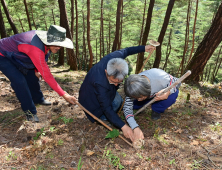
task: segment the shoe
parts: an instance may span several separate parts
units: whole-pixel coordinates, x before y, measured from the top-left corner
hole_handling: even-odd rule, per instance
[[[35,114],[29,113],[31,112],[26,112],[26,117],[28,122],[29,121],[39,122],[39,119],[37,115]]]
[[[112,125],[109,121],[105,120],[102,121],[107,125],[107,126],[112,127]]]
[[[105,115],[103,114],[104,115],[100,116],[100,120],[107,121],[107,119]]]
[[[37,104],[42,105],[51,105],[51,102],[45,100],[42,102]]]
[[[154,111],[152,111],[151,115],[151,119],[156,120],[160,119],[161,117],[161,113],[158,113]]]

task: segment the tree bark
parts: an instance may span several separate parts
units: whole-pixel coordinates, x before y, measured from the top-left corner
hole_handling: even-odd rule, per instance
[[[181,62],[180,67],[178,71],[177,77],[179,77],[179,70],[181,74],[182,76],[183,74],[184,66],[185,56],[186,54],[189,41],[189,31],[190,15],[190,10],[191,12],[190,8],[191,10],[190,4],[191,4],[190,0],[188,2],[187,17],[186,26],[185,41],[183,54]],[[181,72],[180,70],[181,67]]]
[[[65,28],[66,30],[66,34],[67,38],[71,39],[72,41],[71,31],[70,31],[68,19],[66,10],[65,1],[66,0],[58,0],[60,12],[60,22],[61,26]],[[73,70],[77,70],[77,61],[74,51],[74,49],[67,49],[69,57],[70,69]]]
[[[139,45],[141,45],[142,38],[144,29],[144,23],[145,19],[146,7],[147,0],[145,0],[144,9],[142,23],[141,30],[139,42]]]
[[[217,66],[221,64],[219,64],[220,55],[222,47],[222,46],[221,46],[217,57],[214,69],[212,73],[212,77],[211,82],[212,83],[215,81],[217,68],[219,67]]]
[[[54,25],[56,25],[54,13],[53,9],[51,9],[52,13],[53,21]]]
[[[158,42],[160,43],[160,46],[157,47],[156,50],[156,56],[153,67],[155,68],[159,68],[159,66],[161,59],[161,45],[163,41],[165,34],[170,18],[171,14],[174,4],[175,0],[170,0],[168,4],[167,10],[166,13],[164,20],[164,22],[162,28],[160,32],[160,34],[158,38]]]
[[[31,22],[30,19],[27,5],[26,0],[24,0],[24,3],[27,17],[29,26],[29,29],[32,30]]]
[[[72,39],[74,37],[73,32],[74,34],[74,0],[71,0],[71,33]],[[73,42],[73,39],[72,40]]]
[[[222,40],[222,3],[221,3],[216,14],[211,26],[207,33],[204,37],[202,41],[198,47],[194,55],[191,60],[188,64],[186,68],[186,70],[190,70],[193,72],[192,73],[187,79],[187,80],[199,82],[199,77],[202,73],[207,62],[210,58],[215,50],[218,46]]]
[[[122,0],[121,9],[121,15],[120,28],[120,34],[118,46],[118,50],[121,49],[121,44],[122,36],[122,32],[123,18],[123,2]]]
[[[119,38],[120,24],[120,16],[122,1],[124,0],[118,0],[117,10],[116,17],[116,29],[115,36],[112,48],[112,52],[117,50],[117,46],[119,42]]]
[[[103,0],[101,0],[101,14],[100,25],[101,23],[100,28],[100,45],[101,51],[100,49],[101,53],[100,55],[103,56],[105,55],[104,46],[104,31],[103,16]]]
[[[171,51],[171,41],[172,31],[173,25],[172,28],[170,30],[170,34],[169,35],[167,47],[166,56],[165,65],[164,63],[163,70],[165,70],[166,71],[168,59],[170,55]]]
[[[189,58],[188,62],[188,64],[191,59],[193,53],[195,40],[195,29],[197,17],[198,7],[198,0],[196,0],[196,9],[194,22],[193,31],[193,35],[192,46]]]
[[[20,18],[19,17],[19,22],[23,31],[24,32],[26,31],[24,30],[22,22]]]
[[[88,47],[89,51],[90,59],[88,70],[89,71],[92,67],[93,61],[93,57],[92,48],[90,42],[90,0],[87,0],[87,37]]]
[[[156,0],[150,0],[148,11],[147,16],[146,24],[143,35],[142,40],[142,45],[146,45],[150,29],[151,23],[152,14],[155,1]],[[140,70],[143,65],[144,57],[144,53],[139,53],[137,57],[137,62],[136,69],[135,73],[138,74]]]
[[[1,0],[2,5],[7,18],[10,25],[14,33],[14,34],[18,34],[18,31],[14,23],[10,14],[9,13],[8,9],[7,8],[7,4],[6,6],[5,0]]]
[[[34,18],[33,11],[32,4],[30,4],[32,17],[33,23],[35,27],[36,31],[37,29]]]
[[[64,65],[64,47],[61,47],[59,51],[58,65]]]
[[[75,4],[76,18],[76,37],[75,35],[76,41],[75,39],[76,43],[75,41],[76,49],[76,56],[77,60],[79,57],[79,53],[78,38],[78,7],[77,0],[75,0]],[[79,59],[79,63],[80,67],[82,67],[80,63],[81,63]],[[81,71],[81,68],[80,69]]]
[[[1,39],[7,37],[7,33],[6,32],[3,18],[1,8],[1,4],[0,7],[0,29]]]
[[[88,60],[86,54],[86,50],[85,35],[85,22],[84,13],[82,9],[83,23],[83,55],[81,56],[84,56],[84,70],[86,71],[87,70],[87,66]]]

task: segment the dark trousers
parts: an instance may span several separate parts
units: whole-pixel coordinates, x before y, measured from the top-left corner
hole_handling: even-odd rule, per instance
[[[34,104],[35,103],[40,103],[44,101],[44,98],[42,93],[40,89],[39,79],[35,76],[35,70],[29,70],[27,74],[28,75],[25,75],[19,71],[15,65],[8,59],[6,57],[0,56],[0,71],[10,80],[11,84],[11,86],[15,92],[17,97],[21,104],[22,109],[23,111],[27,111],[29,110],[32,114],[36,114],[37,112],[36,108]]]
[[[153,103],[151,107],[153,111],[157,112],[158,113],[162,113],[169,107],[176,102],[176,100],[178,96],[179,90],[178,90],[174,93],[171,94],[171,96],[170,94],[166,100],[157,101]],[[153,99],[147,99],[143,101],[141,101],[135,100],[134,103],[133,109],[139,109],[149,102],[149,101]]]

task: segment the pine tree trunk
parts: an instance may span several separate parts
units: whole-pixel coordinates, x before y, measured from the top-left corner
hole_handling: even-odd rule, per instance
[[[37,29],[34,18],[32,5],[30,5],[31,9],[32,18],[33,22],[34,25],[36,30],[37,30]]]
[[[68,38],[72,40],[71,31],[70,31],[68,19],[66,10],[65,1],[66,0],[58,0],[60,12],[60,25],[66,29],[66,34],[67,38]],[[77,70],[77,61],[74,51],[74,49],[70,49],[66,50],[68,51],[70,67],[71,70]]]
[[[142,21],[141,30],[140,36],[139,45],[141,45],[141,42],[144,29],[144,23],[145,19],[146,7],[147,0],[145,0],[144,8],[143,17]]]
[[[9,13],[8,9],[7,8],[7,4],[6,6],[5,0],[1,0],[2,5],[7,18],[10,25],[14,33],[14,34],[18,34],[18,31],[14,23],[10,14]]]
[[[194,22],[193,29],[193,33],[192,46],[189,58],[188,62],[188,64],[191,59],[193,53],[195,40],[195,30],[197,17],[198,7],[198,0],[196,0],[196,9]]]
[[[84,12],[82,13],[83,19],[83,52],[84,60],[83,58],[84,65],[84,69],[86,72],[87,68],[87,64],[88,60],[87,62],[86,49],[85,36],[85,23]]]
[[[192,72],[192,74],[186,79],[189,80],[196,81],[198,82],[199,81],[199,77],[202,73],[207,62],[210,58],[215,50],[218,46],[222,40],[222,3],[221,3],[216,14],[211,26],[207,33],[204,37],[202,41],[198,47],[194,55],[191,60],[188,64],[186,68],[186,70],[191,70]]]
[[[221,46],[219,51],[215,65],[214,69],[212,73],[212,79],[211,83],[213,83],[215,81],[216,75],[216,71],[219,64],[219,60],[222,47],[222,46]]]
[[[104,56],[105,55],[104,46],[104,31],[103,16],[103,0],[101,0],[101,17],[100,22],[101,24],[100,29],[101,27],[100,34],[101,34],[100,38],[101,42],[100,40],[101,48],[101,56]]]
[[[168,59],[170,55],[171,51],[171,43],[170,39],[171,41],[172,32],[173,24],[172,27],[170,30],[170,32],[168,40],[167,49],[166,54],[166,58],[165,63],[163,67],[163,70],[166,70],[167,66]]]
[[[90,0],[87,0],[87,40],[89,52],[90,60],[89,64],[88,71],[92,68],[93,62],[93,57],[92,48],[90,42]]]
[[[156,0],[150,0],[148,11],[147,16],[146,24],[143,35],[142,40],[142,45],[146,45],[150,29],[151,23],[152,14],[155,1]],[[135,73],[138,74],[140,70],[143,65],[144,57],[144,53],[139,53],[137,57],[137,62],[136,69]]]
[[[189,31],[190,15],[191,12],[190,8],[191,10],[190,4],[191,4],[190,0],[188,2],[187,16],[186,25],[185,41],[183,54],[179,70],[178,71],[177,76],[178,78],[179,72],[180,71],[181,75],[183,75],[184,65],[185,60],[185,56],[187,51],[189,40]],[[181,68],[181,72],[180,69],[180,67]]]
[[[64,65],[64,47],[61,47],[59,51],[59,55],[58,62],[57,64],[60,65]]]
[[[26,31],[24,30],[22,22],[20,18],[19,17],[19,22],[23,31],[24,32]]]
[[[26,0],[24,0],[24,3],[27,17],[29,26],[29,29],[32,30],[31,22],[30,19],[27,5]]]
[[[1,39],[7,37],[7,32],[6,34],[5,26],[3,18],[1,8],[1,4],[0,6],[0,29]]]
[[[71,0],[71,34],[72,38],[75,36],[73,35],[74,33],[74,0]],[[72,40],[73,42],[73,39]]]
[[[120,34],[118,46],[118,50],[122,49],[121,48],[122,32],[123,18],[123,2],[122,0],[121,9],[121,15],[120,28]]]
[[[161,45],[163,41],[165,34],[169,21],[171,14],[174,4],[175,0],[170,0],[168,4],[167,10],[165,15],[164,22],[162,28],[160,32],[160,34],[158,38],[158,42],[160,43],[160,47],[159,45],[156,49],[156,56],[153,67],[155,68],[159,68],[159,66],[161,59]]]
[[[117,46],[119,42],[119,38],[120,24],[120,14],[122,2],[124,0],[118,0],[117,10],[116,19],[116,29],[115,36],[112,48],[112,52],[117,50]]]
[[[75,4],[76,18],[76,31],[75,35],[76,34],[75,38],[75,42],[76,48],[75,46],[76,52],[76,56],[77,60],[79,57],[79,53],[78,38],[78,7],[77,0],[75,0]],[[80,67],[83,67],[81,66],[81,62],[79,59],[79,63]],[[82,68],[79,69],[81,70]]]
[[[51,9],[52,13],[53,21],[54,25],[56,25],[54,13],[53,9]]]

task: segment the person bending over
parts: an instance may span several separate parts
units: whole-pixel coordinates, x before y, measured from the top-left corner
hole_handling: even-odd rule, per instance
[[[67,101],[72,104],[74,104],[76,100],[75,96],[71,96],[64,91],[59,85],[53,77],[48,66],[46,62],[48,58],[51,53],[55,53],[62,47],[70,48],[73,49],[73,44],[71,40],[66,37],[66,29],[55,25],[51,25],[48,31],[42,31],[34,30],[14,35],[6,38],[0,39],[0,71],[11,81],[11,86],[15,92],[15,93],[21,104],[22,109],[25,113],[26,117],[28,121],[32,121],[39,122],[36,109],[35,104],[50,105],[51,103],[45,100],[41,91],[39,81],[41,77],[48,83],[50,87],[54,90]]]
[[[89,111],[97,117],[103,120],[108,120],[112,124],[123,131],[123,134],[127,137],[133,137],[133,135],[127,135],[133,133],[130,127],[126,125],[116,113],[118,109],[121,105],[122,99],[120,95],[118,94],[117,89],[119,88],[119,84],[123,81],[124,77],[128,74],[128,65],[124,59],[129,55],[136,54],[142,52],[149,52],[155,47],[149,45],[145,46],[139,46],[126,48],[121,50],[115,51],[107,55],[100,60],[97,64],[93,66],[87,74],[80,88],[79,95],[79,103]],[[91,116],[86,113],[86,115],[91,122],[96,122]]]
[[[151,106],[152,110],[151,117],[154,121],[160,119],[162,113],[169,107],[176,102],[178,96],[180,84],[179,84],[174,88],[160,96],[158,96],[162,91],[176,81],[178,79],[160,69],[154,68],[153,69],[147,70],[138,74],[130,75],[125,81],[124,86],[124,90],[126,95],[125,102],[123,108],[124,114],[127,121],[129,125],[133,131],[133,136],[134,140],[144,139],[144,135],[135,120],[133,113],[133,109],[139,109],[142,107],[155,97],[155,102]]]

